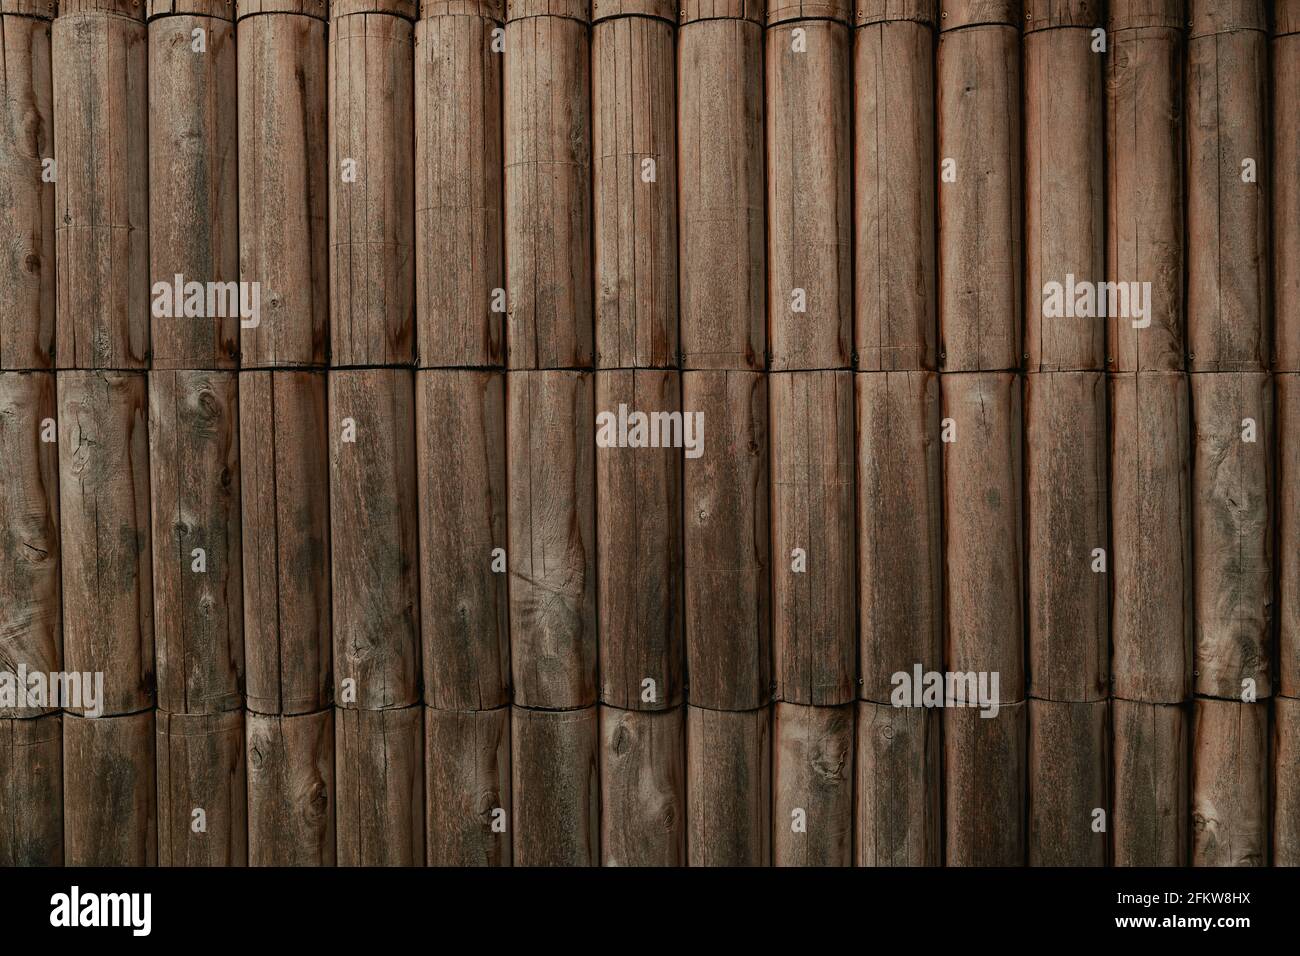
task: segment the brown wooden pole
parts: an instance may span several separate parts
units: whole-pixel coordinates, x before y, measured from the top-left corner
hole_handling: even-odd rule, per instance
[[[1272,275],[1275,319],[1273,359],[1275,371],[1300,371],[1300,182],[1292,172],[1300,166],[1300,118],[1293,106],[1300,96],[1300,3],[1295,0],[1275,0],[1273,30],[1270,56],[1272,79],[1272,168],[1280,171],[1272,183]]]
[[[771,708],[766,706],[746,711],[715,710],[694,706],[687,706],[687,777],[688,861],[691,866],[767,866],[771,861],[772,822],[771,757]]]
[[[938,866],[943,864],[941,797],[942,778],[939,712],[925,708],[903,707],[863,700],[858,702],[854,838],[856,866]]]
[[[333,866],[335,862],[335,791],[334,709],[327,708],[314,713],[282,716],[249,712],[246,718],[246,749],[249,841],[248,852],[250,865],[277,866]]]
[[[600,855],[598,718],[596,706],[562,711],[529,709],[517,706],[512,708],[512,795],[515,864],[521,866],[599,866]]]
[[[431,866],[509,866],[512,859],[510,706],[493,709],[460,711],[425,708],[426,861]]]
[[[1192,776],[1192,866],[1267,866],[1269,838],[1268,801],[1268,703],[1197,698],[1194,706]]]
[[[842,706],[808,706],[780,701],[774,705],[774,731],[772,761],[773,787],[773,864],[780,866],[849,866],[853,863],[855,708],[851,702]]]
[[[947,866],[1020,866],[1026,861],[1026,723],[1028,704],[1023,701],[1001,706],[996,716],[988,717],[979,709],[968,707],[945,707],[943,712],[945,844]]]
[[[1126,700],[1117,696],[1112,703],[1112,743],[1114,754],[1114,810],[1108,825],[1112,833],[1112,859],[1115,866],[1187,866],[1190,846],[1189,803],[1190,705],[1164,704]]]
[[[243,866],[248,865],[244,711],[238,710],[200,714],[169,714],[159,709],[156,718],[156,754],[158,789],[158,853],[161,866]]]
[[[657,712],[622,709],[603,705],[599,708],[601,743],[601,852],[603,866],[681,866],[686,864],[686,776],[684,706]]]
[[[1300,701],[1290,697],[1278,696],[1275,700],[1273,719],[1271,792],[1272,820],[1272,861],[1275,866],[1300,866],[1300,751]]]
[[[335,744],[337,859],[340,866],[423,866],[425,859],[425,831],[423,706],[417,704],[409,707],[383,710],[335,709]]]
[[[29,719],[0,718],[0,800],[0,866],[61,866],[63,862],[64,789],[62,763],[62,714],[53,713]]]
[[[1300,699],[1300,552],[1300,410],[1300,374],[1280,373],[1274,376],[1277,449],[1276,561],[1277,565],[1278,633],[1279,648],[1276,693]]]
[[[1028,774],[1029,780],[1028,863],[1035,866],[1105,866],[1108,860],[1110,818],[1110,739],[1109,700],[1103,699],[1077,702],[1029,698]]]
[[[63,717],[64,862],[69,866],[152,866],[157,864],[154,715],[152,708],[126,715],[82,717],[66,711]]]

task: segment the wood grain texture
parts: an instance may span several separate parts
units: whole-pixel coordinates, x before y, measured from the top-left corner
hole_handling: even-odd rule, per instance
[[[241,361],[243,367],[323,366],[327,347],[329,260],[327,220],[328,195],[327,178],[340,172],[328,169],[327,102],[328,78],[326,24],[315,17],[284,13],[268,16],[247,16],[244,2],[237,27],[239,58],[238,82],[240,280],[260,283],[260,324],[241,329]]]
[[[1111,773],[1109,703],[1105,700],[1066,702],[1032,699],[1028,701],[1029,740],[1028,745],[1028,861],[1031,866],[1106,866],[1108,859]]]
[[[774,705],[773,782],[773,864],[779,866],[850,866],[853,862],[855,715],[853,703],[828,707],[779,702]]]
[[[158,796],[158,863],[163,866],[247,866],[248,844],[244,714],[242,709],[210,714],[169,714],[159,709],[156,715],[156,753]]]
[[[598,447],[595,452],[596,478],[596,539],[600,701],[625,709],[658,710],[676,707],[684,698],[684,615],[682,499],[683,450],[676,447]],[[680,372],[647,370],[600,370],[595,374],[596,412],[619,416],[621,405],[630,413],[679,413],[681,409]],[[661,444],[666,433],[651,421],[650,428]]]
[[[1024,697],[1024,656],[1021,410],[1021,384],[1018,376],[1010,373],[948,375],[941,376],[944,419],[952,421],[954,440],[944,444],[944,525],[946,617],[945,622],[945,655],[947,670],[999,672],[999,699],[1006,704]],[[1009,741],[1011,731],[1003,731],[996,739]]]
[[[157,17],[149,22],[149,273],[151,304],[151,368],[156,369],[235,369],[239,362],[240,310],[202,308],[204,315],[157,315],[158,283],[174,288],[177,274],[183,283],[233,283],[239,279],[237,90],[234,9],[224,4],[190,3],[181,6],[220,8],[216,16],[182,14]],[[193,49],[201,39],[203,52]]]
[[[746,711],[709,710],[702,707],[687,706],[687,782],[688,860],[690,866],[768,866],[771,861],[772,826],[771,755],[771,709],[767,707]]]
[[[131,715],[92,718],[63,714],[63,856],[67,866],[152,866],[157,864],[154,711],[149,709]]]
[[[286,716],[247,713],[246,721],[246,753],[250,866],[334,866],[336,858],[335,823],[334,709],[330,708],[314,713]]]
[[[983,711],[969,707],[945,708],[943,714],[944,779],[945,805],[946,861],[949,866],[1022,866],[1026,858],[1026,728],[1027,704],[1023,702],[1002,705],[995,717],[985,717]]]
[[[134,11],[136,19],[99,12],[74,13],[65,8],[52,27],[54,146],[58,165],[55,192],[58,315],[56,333],[57,362],[60,368],[143,368],[147,362],[149,349],[149,195],[147,37],[142,8]]]
[[[31,719],[0,718],[0,763],[5,769],[0,778],[0,864],[6,867],[25,866],[61,866],[63,862],[63,828],[64,824],[62,752],[62,714],[53,713]]]
[[[675,29],[670,23],[642,15],[600,19],[592,29],[592,72],[595,311],[596,365],[601,368],[664,368],[678,365],[678,325],[676,89]]]
[[[942,864],[941,760],[940,715],[932,709],[896,706],[860,700],[857,705],[855,820],[855,863],[859,866],[937,866]]]
[[[1113,694],[1135,701],[1180,703],[1192,693],[1192,587],[1193,583],[1189,385],[1181,372],[1149,372],[1109,375],[1110,411],[1110,496],[1112,536],[1110,570],[1112,589],[1111,620]]]
[[[243,707],[244,657],[238,375],[227,371],[153,371],[149,373],[149,455],[152,520],[155,645],[159,707],[172,713],[206,714]]]
[[[847,26],[828,20],[810,20],[768,28],[765,33],[768,188],[768,320],[771,370],[850,368],[853,345],[852,288],[852,232],[853,224],[850,107],[850,38]]]
[[[424,741],[421,704],[405,708],[376,711],[337,708],[335,716],[335,742],[337,861],[339,866],[423,866],[425,859]]]
[[[1300,5],[1293,0],[1281,0],[1275,6],[1275,26],[1270,51],[1272,89],[1270,134],[1272,146],[1272,168],[1280,171],[1272,183],[1272,270],[1274,321],[1273,367],[1275,371],[1300,371],[1300,179],[1291,172],[1300,166],[1300,117],[1292,106],[1300,97]]]
[[[765,23],[765,10],[766,0],[682,0],[679,10],[679,23],[683,25],[711,19],[738,19],[760,24]]]
[[[1300,697],[1300,374],[1275,374],[1277,485],[1277,504],[1275,521],[1277,532],[1276,560],[1277,564],[1278,634],[1278,671],[1276,692],[1292,697]]]
[[[794,703],[824,705],[844,704],[854,699],[857,650],[855,631],[855,470],[853,374],[848,371],[771,373],[768,377],[771,429],[772,580],[774,671],[777,699]]]
[[[1262,866],[1268,863],[1268,704],[1199,699],[1194,704],[1192,775],[1192,866]]]
[[[1242,700],[1248,679],[1259,698],[1271,695],[1273,535],[1272,385],[1268,373],[1192,374],[1191,379],[1194,443],[1192,483],[1193,507],[1195,690],[1200,695]]]
[[[1183,28],[1187,27],[1186,4],[1185,0],[1112,0],[1107,4],[1108,28],[1111,34],[1124,30],[1153,27],[1174,28]]]
[[[36,369],[53,367],[55,336],[56,290],[55,257],[55,183],[43,181],[43,161],[54,157],[53,83],[51,63],[51,26],[46,20],[10,15],[8,9],[0,18],[0,51],[4,51],[0,75],[0,191],[7,199],[0,211],[0,233],[7,238],[0,255],[0,287],[7,291],[0,304],[0,369]]]
[[[59,477],[58,446],[54,439],[57,414],[54,373],[42,372],[25,373],[5,371],[0,372],[0,488],[4,489],[0,496],[0,671],[16,674],[20,665],[32,672],[48,673],[60,670],[63,654],[60,560]],[[20,699],[17,707],[0,706],[0,717],[30,717],[58,707],[29,707]]]
[[[1057,701],[1097,701],[1109,694],[1109,604],[1110,590],[1106,380],[1102,372],[1050,372],[1026,375],[1024,395],[1025,429],[1025,517],[1027,548],[1027,602],[1029,693],[1041,699]]]
[[[943,588],[941,416],[940,379],[929,372],[873,372],[854,375],[856,399],[858,612],[860,697],[883,704],[890,699],[891,675],[920,663],[924,670],[940,670],[943,656]]]
[[[854,201],[854,341],[857,369],[862,371],[934,369],[936,360],[936,329],[934,47],[933,23],[878,21],[863,27],[866,16],[882,16],[878,10],[867,11],[859,0],[858,29],[853,31]]]
[[[415,193],[416,296],[418,359],[421,366],[496,366],[504,363],[504,311],[493,311],[493,292],[505,289],[503,242],[502,54],[492,51],[492,31],[499,28],[500,9],[462,15],[429,15],[429,9],[440,5],[424,3],[425,16],[415,26]]]
[[[415,356],[414,133],[413,27],[409,19],[379,11],[340,15],[337,7],[328,32],[330,295],[330,361],[333,366],[411,364]],[[343,166],[349,159],[356,163],[347,180]]]
[[[514,861],[517,866],[597,866],[600,859],[600,810],[598,757],[599,752],[597,707],[593,706],[569,711],[531,710],[517,706],[512,708],[511,747]]]
[[[1015,26],[1019,29],[1022,4],[1021,0],[939,0],[938,4],[941,9],[939,27],[942,32],[958,30],[966,27],[993,24]]]
[[[426,863],[430,866],[505,866],[512,861],[511,802],[511,755],[510,708],[506,706],[490,710],[454,711],[425,708]]]
[[[763,30],[751,19],[700,19],[714,15],[705,11],[727,6],[727,0],[706,0],[684,4],[678,36],[678,154],[680,158],[678,197],[680,216],[679,251],[682,367],[686,369],[764,369],[766,361],[766,265],[763,73]],[[752,8],[756,0],[739,0]],[[763,4],[757,0],[758,18]]]
[[[685,708],[680,706],[661,712],[648,712],[601,706],[599,710],[601,741],[600,765],[601,819],[601,859],[604,866],[683,866],[686,862],[686,797]]]
[[[495,708],[509,702],[510,664],[507,580],[505,377],[498,371],[448,370],[417,371],[415,398],[421,596],[423,689],[425,703],[446,710]]]
[[[420,651],[420,596],[413,372],[402,369],[356,369],[329,372],[330,512],[331,542],[330,559],[336,705],[372,709],[406,707],[419,701]]]
[[[269,714],[303,714],[325,708],[333,701],[330,573],[329,562],[329,476],[325,373],[303,371],[241,371],[240,376],[240,464],[244,624],[246,664],[246,698],[248,710]]]
[[[853,0],[767,0],[766,21],[769,27],[786,22],[823,19],[846,23],[852,19],[854,5]]]
[[[1112,835],[1112,861],[1115,866],[1185,866],[1189,862],[1190,706],[1137,702],[1116,698],[1112,703],[1112,745],[1114,758],[1113,812],[1108,823]]]
[[[687,699],[702,707],[737,710],[752,709],[768,702],[772,692],[769,566],[769,500],[768,383],[765,374],[739,371],[683,372],[683,410],[702,413],[706,424],[706,447],[701,457],[684,461],[685,528],[684,549],[687,666],[690,682]]]
[[[1289,697],[1277,697],[1273,712],[1272,745],[1271,753],[1272,859],[1273,865],[1293,867],[1300,864],[1300,701]]]
[[[71,671],[104,673],[104,699],[98,702],[104,715],[125,714],[151,707],[155,702],[153,594],[152,590],[146,375],[134,372],[69,371],[58,374],[61,550],[64,667]]]

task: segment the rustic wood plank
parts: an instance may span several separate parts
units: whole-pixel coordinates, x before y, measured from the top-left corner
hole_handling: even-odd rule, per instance
[[[689,866],[767,866],[771,861],[772,822],[771,759],[771,710],[767,707],[746,711],[711,710],[695,706],[687,706],[687,788],[688,856]]]
[[[859,866],[938,866],[942,864],[941,764],[940,717],[937,711],[921,707],[901,707],[859,700],[857,716],[855,819],[855,863]]]
[[[492,710],[456,711],[425,708],[426,858],[428,866],[509,866],[512,860],[510,707],[504,706]]]
[[[339,866],[422,866],[425,859],[424,739],[421,704],[405,708],[375,711],[336,708],[335,739],[337,857]]]
[[[1192,866],[1266,866],[1269,840],[1268,805],[1268,704],[1198,698],[1194,705],[1192,776]]]
[[[1125,701],[1117,697],[1112,704],[1112,721],[1114,768],[1114,810],[1108,825],[1112,832],[1113,865],[1119,866],[1185,866],[1189,863],[1190,706]]]
[[[1109,702],[1105,699],[1078,702],[1029,699],[1028,779],[1029,783],[1028,862],[1034,866],[1106,866],[1108,858],[1111,772]]]
[[[63,862],[63,828],[64,824],[62,750],[62,714],[53,713],[31,719],[0,718],[0,807],[0,866],[61,866]]]
[[[302,371],[243,371],[239,374],[241,503],[244,624],[248,709],[273,715],[311,713],[329,705],[333,699],[330,609],[328,451],[325,373]]]
[[[772,581],[774,668],[777,699],[800,704],[837,705],[854,700],[857,648],[855,630],[854,412],[853,373],[846,371],[772,373],[768,378],[771,424]]]
[[[946,863],[950,866],[1022,866],[1026,858],[1026,702],[1002,704],[996,716],[986,717],[984,711],[971,707],[945,707],[943,722]]]
[[[154,711],[150,708],[130,715],[87,718],[67,712],[62,716],[63,740],[64,862],[69,866],[153,866],[157,864]]]
[[[205,714],[169,714],[161,710],[156,713],[156,753],[158,788],[158,863],[163,866],[246,866],[248,859],[248,843],[244,714],[242,710]]]
[[[1278,673],[1276,691],[1291,697],[1300,697],[1300,374],[1275,374],[1277,482],[1276,531],[1277,592],[1279,627]]]
[[[1293,867],[1300,864],[1300,700],[1278,696],[1274,707],[1272,735],[1272,788],[1271,792],[1272,820],[1272,865]]]
[[[249,863],[256,866],[334,866],[336,857],[335,822],[334,710],[330,708],[314,713],[282,716],[248,712],[246,721]]]
[[[1272,182],[1272,270],[1274,321],[1273,367],[1275,371],[1300,371],[1300,180],[1289,172],[1300,167],[1300,118],[1293,105],[1300,97],[1300,4],[1293,0],[1277,0],[1274,9],[1274,26],[1270,52],[1272,88],[1272,109],[1270,129],[1272,148],[1272,168],[1282,171]]]
[[[416,372],[417,499],[419,506],[423,683],[424,701],[432,706],[446,710],[496,708],[509,702],[510,661],[507,580],[505,377],[499,372],[448,369]]]
[[[601,739],[600,777],[601,781],[601,857],[604,866],[683,866],[686,862],[686,801],[685,708],[680,706],[658,713],[601,706],[599,710]]]
[[[939,0],[857,0],[854,5],[856,13],[856,25],[860,27],[885,22],[917,22],[934,25],[938,14]]]
[[[772,758],[773,788],[773,864],[779,866],[851,866],[853,861],[854,718],[854,706],[851,702],[840,706],[806,706],[802,704],[779,702],[774,705],[774,737]]]
[[[531,710],[517,706],[512,708],[511,747],[514,861],[518,866],[599,866],[600,850],[598,743],[598,719],[596,706],[566,711]]]

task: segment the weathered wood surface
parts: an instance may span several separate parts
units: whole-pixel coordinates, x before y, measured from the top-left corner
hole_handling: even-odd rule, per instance
[[[69,371],[57,374],[64,669],[103,674],[104,699],[97,702],[105,715],[126,714],[152,707],[155,701],[154,664],[154,614],[152,584],[146,378],[143,372]]]
[[[156,753],[158,788],[158,863],[163,866],[246,866],[248,859],[248,843],[244,713],[242,709],[210,714],[169,714],[160,709],[156,715]]]
[[[1116,697],[1112,703],[1113,794],[1114,806],[1107,825],[1112,835],[1112,859],[1115,866],[1185,866],[1189,861],[1190,707],[1182,704],[1164,704],[1129,701]]]
[[[54,713],[30,719],[0,718],[0,766],[5,770],[0,776],[0,865],[7,867],[22,866],[59,866],[63,864],[63,831],[64,827],[62,749],[62,714]]]
[[[413,0],[394,5],[390,0],[364,0],[358,3],[334,4],[328,35],[330,295],[330,361],[333,366],[411,364],[415,354],[414,144]]]
[[[1293,867],[1300,865],[1300,700],[1288,697],[1277,697],[1273,711],[1271,792],[1272,820],[1272,865]]]
[[[285,716],[248,713],[246,717],[246,752],[249,838],[248,853],[250,865],[277,866],[334,866],[336,858],[335,827],[335,711],[330,707],[315,713]]]
[[[236,282],[239,278],[237,93],[234,6],[205,0],[151,0],[149,29],[149,273],[151,301],[151,368],[156,369],[233,369],[239,364],[240,309],[210,309],[205,300],[201,315],[178,313],[179,303],[172,303],[171,314],[158,314],[158,282],[174,288],[177,274],[183,283]]]
[[[0,51],[4,51],[0,76],[0,193],[7,199],[0,211],[0,234],[7,238],[0,256],[0,286],[6,293],[0,300],[0,369],[40,369],[52,367],[54,357],[56,297],[55,250],[55,182],[46,181],[44,161],[54,158],[53,81],[51,63],[51,27],[48,20],[53,17],[54,0],[46,0],[44,18],[11,15],[7,9],[0,17]]]
[[[594,388],[591,373],[571,371],[508,372],[506,385],[507,421],[508,562],[511,581],[509,619],[514,703],[527,707],[574,708],[597,702],[597,639],[595,531]]]
[[[683,866],[686,862],[686,766],[685,707],[678,706],[662,712],[649,712],[600,706],[601,861],[604,866]]]
[[[683,372],[683,410],[702,413],[707,427],[705,454],[684,461],[685,532],[684,551],[687,669],[690,679],[688,700],[702,707],[737,710],[753,709],[769,702],[772,690],[769,567],[769,502],[768,383],[766,374],[740,371]]]
[[[596,706],[566,711],[531,710],[517,706],[512,708],[511,747],[514,859],[517,866],[597,866],[600,860],[600,824],[598,715]]]
[[[1264,866],[1268,860],[1268,703],[1197,699],[1194,705],[1191,799],[1192,803],[1192,866]]]
[[[1275,371],[1300,371],[1300,179],[1291,172],[1300,167],[1300,113],[1293,107],[1300,97],[1300,4],[1293,0],[1277,0],[1274,9],[1274,27],[1270,53],[1272,86],[1271,115],[1272,168],[1280,171],[1272,183],[1272,268],[1274,327],[1273,367]]]
[[[142,6],[115,5],[106,0],[64,3],[52,27],[54,150],[58,164],[55,181],[57,278],[56,354],[59,368],[145,368],[149,352],[149,197],[147,34]]]
[[[80,717],[68,712],[63,715],[63,857],[67,866],[152,866],[157,864],[155,748],[155,714],[152,708],[124,716]]]
[[[149,373],[149,454],[153,555],[154,631],[159,708],[173,713],[198,715],[243,707],[244,651],[238,377],[234,371],[154,371]]]
[[[858,654],[855,636],[855,466],[853,373],[847,371],[777,372],[768,376],[771,428],[772,588],[775,693],[779,700],[802,704],[835,705],[847,703],[855,697],[855,664]]]
[[[745,711],[712,710],[694,706],[687,706],[687,783],[688,861],[690,866],[767,866],[771,861],[772,826],[771,755],[771,707]]]
[[[505,706],[490,710],[456,711],[425,708],[426,861],[429,866],[508,866],[512,861],[511,798],[511,708]]]
[[[242,371],[239,375],[240,466],[246,699],[250,711],[271,714],[302,714],[319,710],[333,701],[330,573],[329,560],[329,476],[325,373],[303,371]]]
[[[596,480],[596,539],[600,701],[625,709],[660,710],[676,707],[684,699],[684,616],[682,498],[683,449],[675,447],[598,447],[595,452]],[[595,375],[596,412],[619,416],[622,405],[631,413],[679,413],[681,409],[680,372],[664,370],[599,370]],[[667,432],[651,419],[648,427],[660,445]]]
[[[838,706],[808,706],[780,701],[774,705],[773,778],[773,864],[779,866],[850,866],[853,862],[855,711],[853,702]]]
[[[50,673],[61,669],[63,650],[60,563],[59,475],[58,446],[55,439],[57,411],[53,372],[4,372],[0,372],[0,509],[0,671],[16,674],[21,665],[31,672]],[[29,707],[26,700],[16,700],[13,707],[0,702],[0,717],[33,717],[58,706]]]
[[[938,866],[943,863],[941,802],[942,780],[941,768],[940,713],[931,709],[862,701],[857,704],[855,819],[855,863],[859,866]]]
[[[329,373],[330,521],[330,557],[335,705],[371,709],[406,707],[419,701],[420,651],[420,596],[413,372],[403,369],[334,370]]]
[[[970,707],[950,707],[943,710],[944,790],[946,863],[951,866],[1020,866],[1026,862],[1026,823],[1027,703],[1002,704],[995,716],[987,717],[981,709]]]
[[[431,706],[448,710],[497,708],[509,702],[510,662],[507,580],[505,377],[501,372],[447,369],[416,372],[415,405],[420,568],[420,600],[424,701]]]
[[[1292,697],[1300,697],[1300,374],[1275,374],[1277,482],[1277,501],[1276,514],[1277,540],[1276,559],[1277,563],[1278,633],[1279,647],[1276,692]]]
[[[1107,865],[1110,822],[1110,777],[1111,773],[1109,704],[1105,699],[1077,702],[1030,699],[1028,703],[1029,738],[1028,743],[1028,864],[1035,866],[1102,866]]]
[[[422,704],[404,708],[374,711],[335,708],[335,802],[338,866],[423,866],[425,857],[424,741]]]

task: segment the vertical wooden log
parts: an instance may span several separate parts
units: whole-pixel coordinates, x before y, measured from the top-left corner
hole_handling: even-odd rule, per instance
[[[846,371],[772,373],[769,377],[772,431],[772,466],[773,637],[777,699],[800,704],[837,705],[854,700],[857,650],[855,637],[854,450],[853,373]]]
[[[1292,172],[1300,166],[1300,118],[1293,106],[1300,96],[1300,3],[1295,0],[1277,0],[1274,6],[1274,22],[1270,56],[1272,71],[1272,168],[1281,171],[1272,182],[1272,266],[1275,326],[1274,371],[1300,371],[1300,180]]]
[[[204,304],[197,314],[182,308],[184,301],[170,301],[171,309],[159,309],[158,283],[171,295],[189,283],[233,283],[239,279],[237,94],[234,5],[213,0],[149,0],[149,269],[151,293],[151,367],[155,369],[234,369],[238,364],[241,315],[238,298],[209,298],[204,287]]]
[[[413,21],[416,15],[416,0],[344,0],[332,4],[328,43],[329,107],[330,362],[334,366],[412,364],[415,349],[414,254],[414,126]]]
[[[599,866],[600,823],[599,818],[598,727],[596,706],[566,711],[531,710],[521,707],[512,707],[512,793],[515,864],[522,866]]]
[[[591,227],[591,120],[589,0],[509,0],[506,13],[504,83],[505,217],[507,316],[507,360],[511,368],[530,369],[588,367],[593,359]]]
[[[1108,858],[1108,832],[1110,825],[1110,729],[1107,699],[1079,702],[1029,699],[1029,737],[1028,746],[1029,810],[1028,863],[1035,866],[1106,866]]]
[[[335,823],[334,710],[329,708],[316,713],[288,716],[248,713],[246,728],[249,848],[249,865],[276,866],[333,866],[335,862]]]
[[[676,5],[668,0],[622,0],[596,5],[593,10],[592,78],[596,364],[601,368],[664,368],[678,365],[677,193],[675,43]]]
[[[178,714],[205,714],[242,708],[244,667],[238,378],[233,371],[155,371],[149,373],[150,452],[155,636],[159,708]]]
[[[507,303],[492,301],[499,290],[504,294],[503,236],[502,47],[494,36],[502,17],[502,0],[432,1],[424,0],[415,29],[415,187],[416,298],[418,357],[420,366],[494,366],[503,364],[503,315]]]
[[[1194,709],[1192,776],[1192,866],[1260,866],[1268,864],[1268,704],[1197,698]]]
[[[144,373],[71,371],[58,375],[61,549],[64,620],[64,667],[70,671],[102,673],[104,697],[97,705],[107,715],[131,713],[152,707],[155,701],[153,601],[152,590],[146,379]]]
[[[1110,0],[1109,9],[1106,137],[1108,202],[1107,253],[1108,281],[1123,283],[1150,283],[1150,315],[1142,320],[1112,315],[1107,320],[1108,367],[1116,372],[1181,370],[1184,366],[1184,326],[1183,109],[1182,105],[1184,0]]]
[[[248,841],[243,710],[198,715],[168,714],[160,710],[157,714],[156,744],[158,788],[158,863],[163,866],[246,866]]]
[[[850,4],[845,0],[817,4],[815,13],[805,14],[800,4],[770,3],[765,36],[768,182],[768,320],[772,370],[846,368],[852,364],[853,334],[852,301],[852,213],[850,105]],[[834,19],[802,19],[805,15],[828,16]]]
[[[507,380],[508,504],[510,587],[510,631],[514,702],[525,707],[572,708],[595,704],[597,642],[595,601],[593,383],[591,374],[571,371],[512,372]]]
[[[0,260],[0,287],[6,290],[0,305],[0,369],[42,369],[52,367],[54,358],[56,294],[55,245],[55,184],[46,174],[45,161],[54,159],[53,82],[51,63],[51,24],[55,9],[54,0],[36,0],[0,10],[0,45],[4,64],[0,77],[0,192],[7,199],[0,211],[0,233],[9,238]]]
[[[240,450],[244,625],[247,678],[247,707],[254,712],[270,714],[302,714],[320,710],[332,703],[329,546],[329,480],[325,373],[290,371],[242,371],[240,378]]]
[[[684,707],[678,706],[664,712],[648,712],[600,706],[601,755],[600,764],[601,793],[601,852],[603,866],[683,866],[686,861],[686,772]]]
[[[342,866],[420,866],[425,859],[424,741],[421,704],[405,708],[376,711],[337,708],[335,718],[336,815],[338,864]]]
[[[624,709],[661,710],[680,705],[684,692],[682,545],[682,468],[686,418],[676,430],[678,447],[665,447],[675,430],[672,424],[661,427],[653,416],[681,414],[680,375],[677,371],[641,370],[603,370],[595,373],[597,423],[607,414],[611,436],[616,434],[619,420],[636,413],[650,416],[645,441],[660,447],[605,447],[598,427],[596,456],[596,543],[599,622],[600,700]],[[698,433],[691,418],[693,441],[704,441],[708,433]]]
[[[1189,762],[1190,744],[1189,707],[1180,704],[1172,705],[1129,701],[1116,697],[1112,703],[1114,767],[1114,809],[1108,824],[1113,834],[1113,863],[1117,866],[1186,866],[1189,861]]]
[[[935,0],[896,4],[858,0],[853,43],[854,187],[854,335],[856,367],[862,371],[934,369],[936,332],[934,48]]]
[[[425,708],[426,859],[429,866],[508,866],[512,860],[510,707],[506,706],[491,710],[455,711]]]
[[[764,369],[766,362],[766,264],[763,102],[763,0],[685,0],[680,9],[678,69],[679,250],[682,367],[688,369]]]
[[[94,718],[77,716],[70,712],[63,714],[64,859],[67,866],[152,866],[157,864],[154,728],[155,716],[152,708],[128,715]]]
[[[767,707],[746,711],[716,710],[687,706],[687,781],[688,859],[690,866],[765,866],[770,864],[772,832],[771,801],[771,710]]]
[[[813,706],[781,702],[774,704],[773,785],[773,864],[780,866],[849,866],[853,863],[854,709],[852,702],[841,706]]]
[[[999,370],[1019,367],[1021,358],[1022,267],[1019,3],[1014,0],[944,0],[937,56],[938,159],[940,164],[938,245],[939,250],[940,364],[947,371]]]
[[[242,367],[320,366],[326,362],[329,272],[326,176],[341,176],[341,169],[328,170],[326,6],[324,0],[239,0],[237,31],[238,56],[240,281],[258,283],[260,312],[256,326],[250,321],[240,333]]]
[[[858,701],[855,816],[856,866],[940,866],[943,860],[942,848],[940,715],[932,709],[912,707],[897,708],[889,704]]]
[[[1275,703],[1272,742],[1272,859],[1275,866],[1300,866],[1300,700],[1278,696]]]
[[[458,370],[418,371],[416,377],[417,499],[419,506],[423,682],[425,703],[448,710],[497,708],[509,702],[510,654],[507,613],[505,377],[501,372]]]
[[[690,677],[689,701],[706,708],[751,711],[771,700],[771,636],[769,577],[768,406],[767,377],[762,372],[684,372],[682,408],[688,413],[701,412],[706,426],[706,445],[702,456],[684,459],[685,526],[684,555],[687,666]]]
[[[62,738],[62,714],[54,713],[31,719],[0,718],[0,795],[0,866],[62,866],[64,859],[63,843],[64,809]]]
[[[331,580],[336,705],[371,709],[406,707],[419,701],[420,645],[419,571],[413,373],[400,369],[361,369],[329,372]]]
[[[60,573],[58,454],[55,423],[57,415],[54,373],[0,371],[0,501],[0,671],[16,674],[19,667],[46,674],[61,670],[63,651]],[[0,717],[29,717],[58,708],[57,702],[33,709],[20,699],[15,707],[0,706]]]
[[[145,368],[149,352],[149,292],[147,40],[144,4],[122,0],[65,0],[53,25],[52,42],[56,177],[57,326],[56,343],[59,368]]]
[[[1267,369],[1270,362],[1269,222],[1268,87],[1267,5],[1259,1],[1225,4],[1207,0],[1190,0],[1186,99],[1187,107],[1188,362],[1192,371],[1251,371]]]
[[[1026,859],[1026,702],[1002,705],[996,715],[988,718],[982,710],[970,707],[950,707],[943,711],[945,838],[947,866],[1020,866]]]
[[[1268,373],[1192,374],[1194,441],[1193,499],[1194,599],[1196,693],[1226,699],[1250,700],[1271,695],[1272,567],[1272,386]]]
[[[1277,552],[1279,620],[1278,637],[1279,643],[1277,693],[1300,698],[1300,375],[1286,373],[1274,375],[1276,387],[1277,483]]]
[[[892,675],[920,663],[926,671],[943,669],[942,478],[939,376],[926,372],[860,373],[854,376],[856,394],[858,615],[861,698],[883,704],[890,699]]]

